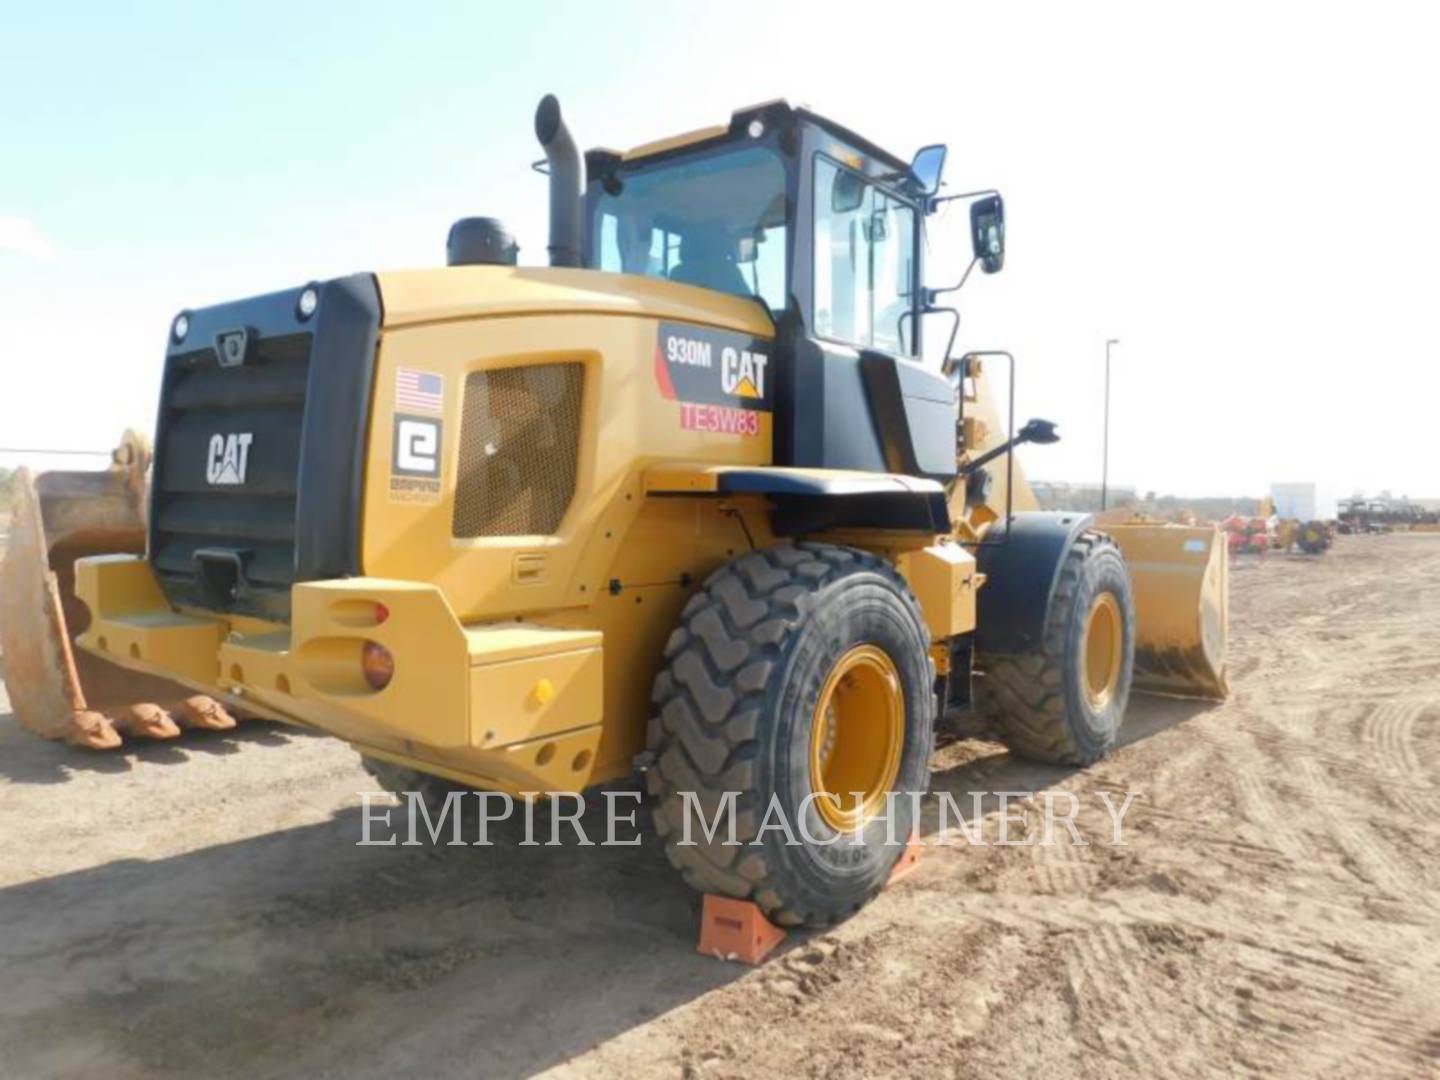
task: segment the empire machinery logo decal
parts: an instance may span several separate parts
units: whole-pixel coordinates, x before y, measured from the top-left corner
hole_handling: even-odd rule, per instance
[[[752,437],[761,433],[760,416],[773,410],[767,342],[746,335],[683,324],[661,323],[655,354],[655,379],[663,396],[680,404],[680,426],[687,430]]]
[[[391,500],[401,502],[437,502],[441,492],[441,462],[444,377],[439,374],[400,367],[396,372],[390,488]]]

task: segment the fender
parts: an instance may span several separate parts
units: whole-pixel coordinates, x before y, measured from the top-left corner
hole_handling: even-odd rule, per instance
[[[1079,533],[1093,525],[1093,516],[1085,513],[1036,511],[1015,513],[1008,526],[1002,521],[993,525],[976,551],[977,569],[987,577],[977,596],[976,649],[982,653],[1016,655],[1032,652],[1040,646],[1048,613],[1064,558]]]
[[[873,528],[948,534],[952,526],[943,486],[934,480],[897,474],[859,471],[758,466],[735,466],[669,461],[652,466],[644,472],[644,491],[651,496],[714,496],[756,494],[770,496],[772,529],[778,536],[795,536],[837,528]]]

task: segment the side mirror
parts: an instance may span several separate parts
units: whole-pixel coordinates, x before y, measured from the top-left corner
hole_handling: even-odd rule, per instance
[[[970,216],[973,254],[986,274],[996,273],[1003,268],[1005,251],[1005,235],[1004,206],[1002,196],[995,194],[971,203]]]
[[[863,203],[867,189],[866,181],[859,175],[842,169],[836,171],[831,192],[831,210],[835,213],[849,213],[859,209]]]
[[[921,194],[929,196],[936,194],[941,184],[947,149],[945,144],[932,144],[921,148],[915,153],[910,166],[910,173],[913,182]]]
[[[1016,436],[1015,441],[1017,445],[1023,443],[1052,444],[1058,441],[1060,437],[1056,429],[1057,425],[1053,422],[1036,418],[1028,421]]]

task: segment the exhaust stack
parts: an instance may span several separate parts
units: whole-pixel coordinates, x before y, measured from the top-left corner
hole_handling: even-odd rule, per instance
[[[551,267],[581,267],[582,220],[581,216],[582,162],[575,143],[563,120],[558,100],[552,93],[541,100],[535,113],[535,132],[548,161],[550,207],[548,252]]]

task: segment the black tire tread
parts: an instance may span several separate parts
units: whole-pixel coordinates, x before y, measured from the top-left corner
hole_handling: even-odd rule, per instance
[[[753,900],[771,920],[782,925],[827,926],[847,914],[798,910],[789,905],[762,849],[744,843],[756,836],[765,807],[758,785],[756,762],[762,751],[759,738],[770,675],[783,658],[784,642],[806,619],[819,592],[840,576],[869,571],[888,579],[924,628],[917,599],[890,563],[865,551],[828,544],[799,542],[751,552],[715,571],[689,600],[665,647],[663,665],[655,681],[647,740],[656,762],[646,775],[647,788],[656,803],[652,817],[668,859],[694,890]],[[739,791],[735,812],[737,846],[726,845],[723,828],[710,843],[701,832],[692,834],[693,846],[679,846],[685,806],[679,792],[694,791],[706,815],[712,818],[727,790]]]
[[[1088,766],[1105,753],[1081,747],[1067,721],[1065,675],[1066,621],[1087,562],[1105,547],[1120,552],[1112,538],[1091,529],[1079,535],[1066,554],[1049,610],[1040,650],[1021,656],[986,656],[984,676],[977,685],[977,709],[993,724],[1006,744],[1016,754],[1045,763]]]

